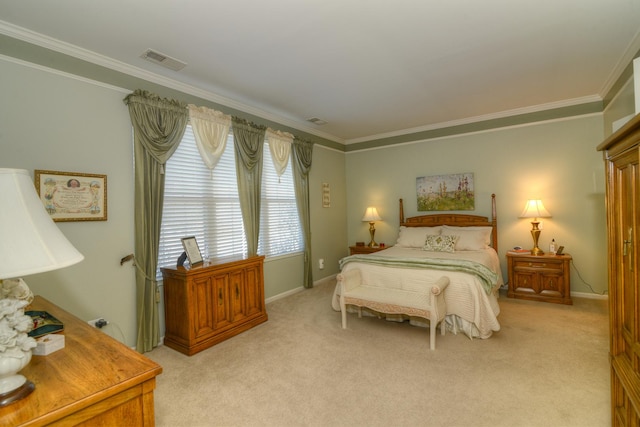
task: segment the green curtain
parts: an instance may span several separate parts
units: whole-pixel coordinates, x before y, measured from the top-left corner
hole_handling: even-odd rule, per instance
[[[266,126],[258,125],[237,117],[232,117],[232,126],[234,137],[235,158],[236,164],[238,191],[243,220],[244,229],[247,241],[248,257],[257,255],[258,242],[259,236],[263,153]]]
[[[188,111],[185,104],[174,100],[163,99],[146,91],[137,90],[125,98],[124,102],[128,106],[134,132],[135,180],[134,186],[135,246],[136,282],[137,330],[138,328],[136,350],[143,353],[151,350],[159,344],[159,324],[158,311],[159,293],[156,274],[164,192],[164,165],[178,147],[186,128],[188,119]]]
[[[303,287],[308,288],[313,287],[313,276],[312,272],[310,210],[309,203],[309,173],[312,163],[313,143],[296,137],[293,142],[292,147],[292,159],[294,186],[298,210],[304,238],[304,258]]]

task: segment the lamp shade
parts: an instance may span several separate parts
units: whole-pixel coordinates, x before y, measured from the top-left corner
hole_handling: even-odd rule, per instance
[[[0,169],[0,193],[2,197],[0,201],[0,279],[14,278],[53,270],[69,266],[79,262],[84,258],[67,239],[54,222],[46,211],[35,190],[34,184],[28,172],[20,169]]]
[[[527,201],[526,205],[524,210],[520,216],[520,218],[542,218],[551,217],[551,215],[545,208],[541,200],[532,199]]]
[[[382,219],[379,215],[376,208],[374,207],[368,207],[366,210],[364,215],[362,219],[363,222],[371,222],[378,221]]]

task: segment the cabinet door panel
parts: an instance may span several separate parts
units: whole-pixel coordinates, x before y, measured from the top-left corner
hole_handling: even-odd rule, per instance
[[[245,299],[244,282],[245,275],[243,270],[239,270],[231,273],[230,276],[230,305],[232,312],[232,318],[234,322],[239,321],[246,317],[244,297]]]
[[[515,273],[515,291],[523,293],[530,293],[534,294],[538,293],[537,278],[537,274],[535,273],[523,271],[519,271]]]
[[[547,296],[558,297],[562,297],[563,281],[563,277],[557,274],[540,274],[540,293]]]
[[[638,288],[638,267],[636,226],[638,211],[637,205],[640,201],[640,176],[638,166],[638,155],[637,151],[620,158],[615,162],[616,166],[617,188],[619,192],[615,197],[620,209],[615,231],[615,239],[619,248],[620,263],[618,275],[620,279],[616,284],[615,294],[620,298],[620,304],[614,308],[620,315],[619,333],[614,336],[615,344],[614,355],[625,356],[627,365],[636,375],[640,373],[640,308]]]
[[[257,265],[246,269],[246,281],[245,296],[246,312],[247,316],[258,314],[263,312],[264,303],[262,279],[262,272],[260,266]]]
[[[196,338],[210,333],[214,330],[214,316],[211,305],[207,302],[212,300],[213,296],[213,289],[212,282],[210,277],[202,276],[193,279],[194,293],[196,297],[193,302],[194,328],[194,335]]]
[[[216,329],[222,328],[232,323],[232,319],[231,312],[226,301],[228,300],[230,292],[229,291],[230,286],[228,274],[221,274],[212,277],[215,292],[212,299],[206,301],[212,301],[212,305],[214,308],[214,324]]]

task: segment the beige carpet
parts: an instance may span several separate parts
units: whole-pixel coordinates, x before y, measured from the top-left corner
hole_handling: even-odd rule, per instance
[[[501,298],[500,331],[487,340],[470,340],[464,335],[437,335],[436,351],[429,351],[428,329],[350,314],[347,331],[340,328],[340,313],[331,309],[330,301],[335,280],[268,304],[269,321],[253,329],[191,357],[162,346],[146,355],[163,366],[155,394],[156,422],[158,426],[542,426],[610,426],[608,355],[608,322],[606,301],[574,298],[574,306],[566,306]]]

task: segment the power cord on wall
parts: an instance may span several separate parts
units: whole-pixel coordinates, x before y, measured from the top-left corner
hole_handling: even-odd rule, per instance
[[[605,295],[608,294],[608,289],[605,290],[600,293],[595,291],[591,285],[583,279],[573,259],[571,259],[571,264],[577,275],[580,280],[590,289],[592,293],[601,295]]]
[[[103,332],[108,335],[126,345],[126,341],[123,333],[121,329],[118,324],[110,321],[108,322],[103,319],[101,319],[96,323],[95,327]],[[116,338],[112,332],[113,332],[112,328],[115,328],[120,335],[121,339]],[[98,324],[101,321],[105,323]]]

